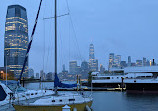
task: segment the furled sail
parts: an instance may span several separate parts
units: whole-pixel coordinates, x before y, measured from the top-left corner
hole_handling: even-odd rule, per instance
[[[55,75],[54,82],[54,87],[68,88],[78,87],[77,86],[77,84],[66,84],[61,82],[58,77],[56,73]]]
[[[24,72],[25,67],[28,60],[28,55],[32,44],[33,38],[36,28],[39,15],[40,10],[41,8],[42,0],[40,2],[40,3],[38,11],[35,22],[31,36],[31,39],[28,45],[27,51],[25,57],[23,65],[23,67],[20,74],[19,81],[21,80],[23,72]],[[19,82],[18,83],[19,85]]]

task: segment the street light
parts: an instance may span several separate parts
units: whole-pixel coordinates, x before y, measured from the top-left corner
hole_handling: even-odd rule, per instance
[[[3,81],[4,79],[4,71],[1,71],[2,74],[3,72]]]

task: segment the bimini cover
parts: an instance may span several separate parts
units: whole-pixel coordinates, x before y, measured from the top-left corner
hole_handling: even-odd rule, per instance
[[[61,82],[61,80],[60,82],[58,77],[57,74],[55,74],[54,85],[54,87],[69,88],[77,87],[77,84],[66,84]]]
[[[8,96],[7,95],[4,90],[2,86],[0,84],[0,101],[6,100],[4,99]]]

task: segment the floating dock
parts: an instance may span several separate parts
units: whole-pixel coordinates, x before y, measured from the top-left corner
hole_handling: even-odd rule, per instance
[[[77,91],[126,91],[126,88],[121,89],[123,88],[91,88],[93,89],[87,88],[83,88],[85,89],[79,90]],[[78,90],[76,89],[62,88],[63,89],[58,89],[58,91],[76,91]],[[50,89],[48,90],[52,90],[54,89]]]

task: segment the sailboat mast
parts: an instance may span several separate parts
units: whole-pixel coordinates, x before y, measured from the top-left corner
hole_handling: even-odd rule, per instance
[[[6,57],[6,87],[7,85],[7,55]]]
[[[57,0],[55,0],[55,17],[54,15],[55,19],[55,26],[54,24],[55,28],[55,76],[57,73]],[[55,87],[55,91],[57,91],[57,87]]]

